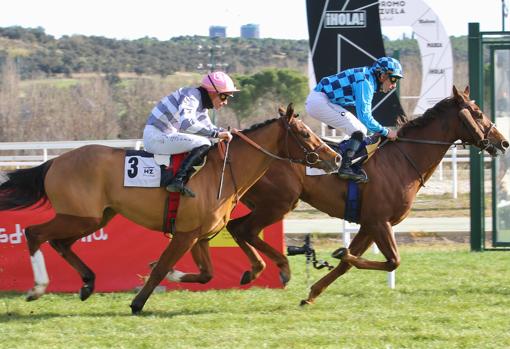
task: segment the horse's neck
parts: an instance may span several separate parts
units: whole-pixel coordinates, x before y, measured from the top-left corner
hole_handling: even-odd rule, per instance
[[[247,191],[267,170],[274,159],[248,143],[237,138],[232,148],[232,161],[236,164],[234,176],[238,186],[238,190],[241,194]],[[252,131],[247,134],[247,137],[264,149],[272,154],[279,155],[281,143],[280,138],[281,127],[278,120],[268,125]]]
[[[455,135],[455,127],[450,124],[446,131],[442,130],[443,125],[436,125],[443,121],[439,117],[431,123],[410,131],[403,137],[423,141],[442,142],[447,144],[435,144],[404,142],[400,142],[396,145],[410,158],[403,160],[408,163],[412,161],[416,165],[416,169],[412,168],[414,166],[410,164],[410,171],[414,172],[418,171],[425,180],[428,180],[442,160],[451,145],[457,138]],[[394,152],[401,153],[396,148]]]

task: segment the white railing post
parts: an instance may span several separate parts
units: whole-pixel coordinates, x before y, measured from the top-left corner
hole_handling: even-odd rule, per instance
[[[347,248],[350,244],[351,240],[350,233],[351,233],[350,229],[346,220],[342,220],[343,222],[343,235],[342,235],[344,247],[346,247]]]
[[[458,197],[458,184],[457,163],[457,147],[453,146],[451,150],[451,154],[452,174],[452,197],[455,199],[459,198]]]

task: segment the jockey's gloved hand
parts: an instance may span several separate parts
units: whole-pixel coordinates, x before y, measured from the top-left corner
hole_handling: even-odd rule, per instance
[[[397,138],[397,132],[393,130],[387,130],[389,131],[387,136],[385,137],[392,141],[395,141]]]
[[[233,137],[231,133],[228,131],[222,131],[218,133],[218,139],[228,141],[226,142],[230,142],[231,141]]]

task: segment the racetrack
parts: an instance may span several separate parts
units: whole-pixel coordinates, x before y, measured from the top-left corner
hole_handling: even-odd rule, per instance
[[[197,292],[177,291],[155,294],[148,302],[142,316],[132,317],[128,306],[135,293],[94,294],[87,302],[80,302],[76,294],[53,294],[31,303],[25,303],[22,294],[0,293],[0,334],[1,348],[284,348],[510,348],[509,319],[510,299],[508,252],[470,253],[467,245],[438,244],[433,246],[403,246],[402,251],[402,264],[398,270],[399,281],[394,291],[385,286],[386,273],[373,271],[353,270],[335,283],[311,307],[301,308],[297,304],[307,293],[305,262],[304,255],[290,257],[294,277],[286,290],[259,289]],[[314,281],[324,275],[326,271],[311,269],[310,281]],[[319,257],[332,261],[327,254],[335,246],[323,246]]]

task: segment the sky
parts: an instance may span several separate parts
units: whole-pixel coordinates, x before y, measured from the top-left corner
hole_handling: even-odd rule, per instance
[[[34,28],[43,27],[46,33],[59,38],[64,35],[82,34],[88,36],[99,36],[118,39],[135,39],[148,36],[167,41],[172,37],[188,35],[208,35],[209,25],[227,26],[227,37],[240,37],[240,25],[252,23],[260,25],[260,36],[283,39],[308,39],[308,35],[305,0],[147,0],[140,1],[128,0],[84,0],[80,1],[66,0],[9,0],[3,2],[0,12],[0,27],[17,26]],[[502,29],[501,10],[501,0],[423,0],[437,13],[449,36],[467,35],[468,22],[479,22],[481,31],[496,31]],[[388,32],[382,31],[393,39],[400,33]],[[506,28],[510,31],[510,18],[506,18]],[[411,2],[412,0],[398,0]]]

